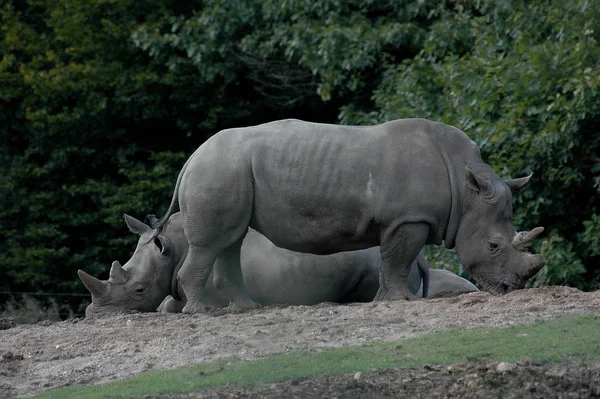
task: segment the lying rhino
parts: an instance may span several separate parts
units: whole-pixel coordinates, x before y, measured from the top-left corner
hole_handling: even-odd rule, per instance
[[[314,255],[294,252],[277,247],[258,232],[250,229],[242,245],[241,259],[244,281],[253,300],[263,305],[274,304],[309,305],[323,302],[368,302],[374,298],[379,286],[378,282],[380,255],[377,247],[328,255]],[[176,278],[176,269],[182,265],[188,250],[188,243],[184,235],[180,212],[171,216],[157,236],[148,224],[126,215],[125,220],[131,231],[140,235],[135,257],[123,267],[117,262],[113,263],[108,281],[100,281],[79,269],[79,277],[92,294],[92,302],[86,310],[86,315],[132,310],[145,311],[154,311],[168,294],[181,299],[184,294]],[[429,296],[454,295],[478,290],[472,283],[448,271],[430,269]],[[229,298],[214,287],[209,277],[205,289],[205,300],[208,305],[215,308],[228,306]],[[162,306],[162,311],[179,312],[186,301],[171,299]],[[423,257],[419,256],[420,267],[428,267]],[[420,274],[416,272],[414,278],[420,284]],[[419,288],[417,295],[423,294]]]
[[[503,181],[482,159],[478,147],[465,133],[451,126],[422,119],[404,119],[366,127],[321,124],[295,120],[283,120],[250,127],[222,130],[203,143],[187,161],[180,172],[169,209],[154,234],[158,234],[179,205],[189,246],[187,258],[178,273],[187,301],[183,312],[194,313],[206,310],[205,285],[214,267],[214,283],[240,308],[252,308],[258,305],[249,297],[243,282],[240,261],[240,249],[248,226],[258,231],[279,247],[303,253],[326,254],[379,246],[381,255],[380,284],[375,300],[406,299],[412,297],[407,280],[411,267],[424,245],[434,244],[456,249],[458,256],[471,275],[492,293],[503,293],[524,287],[527,280],[544,267],[545,259],[528,251],[531,241],[544,230],[540,227],[524,234],[522,239],[513,242],[516,234],[512,224],[512,192],[527,183],[530,177]]]
[[[449,297],[471,292],[480,291],[474,284],[450,271],[442,269],[430,269],[430,287],[429,294],[423,297],[433,298]],[[369,269],[373,275],[370,281],[372,285],[363,284],[352,291],[355,296],[337,299],[335,293],[331,299],[325,299],[320,302],[336,302],[340,303],[353,302],[368,302],[373,300],[378,288],[378,279],[379,263],[364,266],[374,266]],[[251,298],[260,304],[280,304],[303,305],[313,305],[314,299],[303,303],[290,303],[283,299],[270,298],[273,293],[283,294],[284,290],[276,291],[268,291],[254,285],[259,280],[256,278],[250,281],[244,277],[244,282],[248,287]],[[177,313],[182,311],[185,301],[177,301],[169,294],[158,307],[157,311],[165,313]],[[216,291],[209,278],[207,284],[206,291],[210,293],[218,293],[208,302],[215,307],[227,307],[230,300],[223,294]],[[374,247],[362,251],[374,252],[379,258],[378,248]],[[323,258],[336,255],[308,255]],[[248,271],[242,259],[242,268],[244,274]],[[415,295],[422,296],[422,286]],[[349,255],[360,251],[348,251]],[[259,278],[259,272],[253,275]],[[102,311],[97,306],[95,311]],[[365,291],[361,293],[357,291],[361,289]],[[254,230],[254,234],[261,235]],[[305,282],[309,279],[301,279]],[[242,252],[246,243],[242,247]]]

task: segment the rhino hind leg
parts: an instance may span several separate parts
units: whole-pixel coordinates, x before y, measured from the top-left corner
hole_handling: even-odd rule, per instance
[[[181,268],[177,274],[178,280],[184,291],[187,301],[182,310],[183,313],[206,313],[213,310],[211,307],[207,306],[205,298],[205,289],[206,283],[211,273],[216,257],[215,253],[205,248],[190,244],[187,256]]]
[[[387,229],[382,235],[381,246],[381,266],[379,272],[379,289],[374,299],[375,301],[390,300],[415,299],[419,288],[416,280],[420,281],[420,274],[415,262],[428,237],[429,231],[429,225],[418,223],[410,223]],[[412,270],[414,275],[410,276]],[[410,281],[409,276],[414,280]]]
[[[258,308],[258,304],[251,299],[244,284],[241,266],[240,255],[241,247],[244,235],[239,240],[225,250],[218,256],[214,266],[214,272],[213,283],[215,287],[226,295],[230,299],[229,310],[245,310]]]

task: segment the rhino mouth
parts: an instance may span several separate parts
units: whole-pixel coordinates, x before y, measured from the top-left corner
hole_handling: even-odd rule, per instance
[[[495,295],[504,295],[512,291],[522,289],[525,287],[525,284],[512,284],[501,282],[503,283],[491,284],[483,284],[484,290],[489,292]]]
[[[121,314],[125,314],[140,313],[139,311],[127,309],[118,306],[106,305],[101,306],[97,305],[92,302],[86,307],[85,314],[86,318],[92,318],[107,317]]]
[[[524,264],[517,265],[513,263],[498,273],[474,273],[472,277],[480,284],[482,289],[495,295],[503,295],[515,290],[525,289],[527,281],[538,273],[546,264],[546,259],[541,255],[534,252],[529,249],[525,249],[521,248],[521,255],[525,261]],[[475,270],[480,269],[478,266]]]
[[[480,284],[483,291],[489,292],[494,295],[504,295],[512,291],[523,289],[526,285],[526,282],[527,281],[516,275],[508,275],[499,281],[492,278],[492,276],[477,275],[472,277]]]

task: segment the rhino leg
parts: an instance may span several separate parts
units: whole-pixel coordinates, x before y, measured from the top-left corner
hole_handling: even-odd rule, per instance
[[[369,275],[363,277],[360,281],[350,292],[340,299],[335,302],[341,303],[364,302],[371,302],[375,296],[378,291],[379,284],[377,275]]]
[[[186,297],[187,302],[182,311],[184,313],[205,313],[213,309],[206,305],[205,296],[205,289],[206,283],[211,273],[216,257],[215,253],[204,248],[191,244],[190,243],[187,256],[181,268],[177,274],[178,281],[182,287]]]
[[[410,223],[386,229],[382,234],[381,245],[381,265],[379,273],[379,280],[380,286],[374,301],[388,300],[411,299],[416,298],[418,287],[409,287],[409,275],[416,259],[426,242],[429,232],[429,226],[425,224],[415,223]],[[414,271],[420,284],[420,277],[415,263]]]
[[[229,308],[236,310],[254,309],[259,306],[250,298],[244,285],[240,259],[240,253],[244,235],[238,241],[225,250],[218,256],[214,266],[214,272],[213,283],[215,287],[226,295],[230,300]]]
[[[183,300],[178,300],[174,299],[171,295],[168,295],[159,306],[156,311],[160,313],[181,313],[184,306],[186,302]]]

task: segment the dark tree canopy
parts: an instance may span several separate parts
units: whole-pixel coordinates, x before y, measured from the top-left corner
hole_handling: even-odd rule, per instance
[[[426,117],[457,126],[478,143],[486,159],[503,178],[533,174],[532,184],[515,198],[515,226],[523,229],[542,224],[548,229],[538,249],[550,260],[533,284],[565,284],[585,289],[600,289],[600,46],[600,2],[578,1],[354,1],[328,0],[309,2],[296,0],[240,1],[31,0],[4,2],[0,9],[0,196],[0,254],[0,290],[70,292],[85,292],[76,275],[77,268],[105,278],[112,259],[126,260],[134,249],[135,236],[129,233],[122,220],[123,212],[142,218],[149,213],[162,214],[168,206],[178,171],[197,146],[221,129],[290,117],[331,123],[366,124],[407,117]],[[433,265],[463,271],[451,252],[433,249],[428,253]]]

